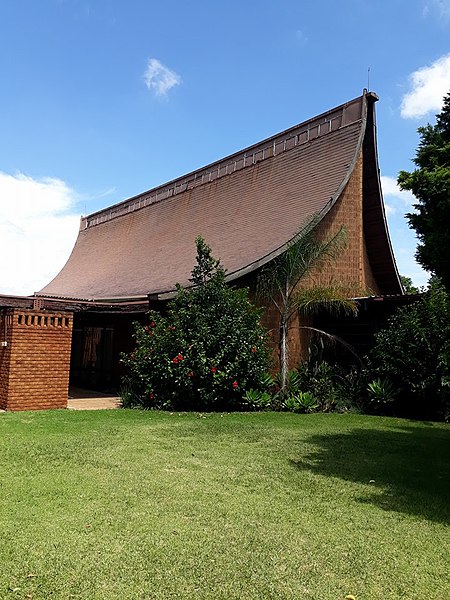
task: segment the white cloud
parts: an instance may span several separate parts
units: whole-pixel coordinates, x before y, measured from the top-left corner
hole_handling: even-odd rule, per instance
[[[34,179],[21,173],[12,175],[0,171],[0,255],[2,259],[2,277],[0,281],[0,294],[27,295],[39,290],[55,276],[67,260],[75,241],[79,227],[79,216],[75,210],[77,195],[63,181],[53,178]]]
[[[450,18],[450,0],[430,0],[426,2],[423,8],[423,16],[426,17],[431,13],[437,13],[439,17],[445,19]]]
[[[411,237],[410,243],[405,246],[400,246],[395,253],[397,266],[400,274],[410,277],[415,285],[419,287],[426,287],[428,281],[430,277],[430,273],[424,270],[415,260],[414,256],[416,249],[416,244],[417,240],[412,236]],[[403,244],[409,240],[403,239]]]
[[[413,204],[417,202],[412,193],[408,191],[402,191],[393,177],[385,176],[380,176],[385,205],[386,213],[389,215],[396,213],[400,209],[404,214],[405,210],[413,211]],[[386,198],[390,199],[386,203]]]
[[[396,213],[397,211],[395,207],[385,202],[384,207],[385,205],[385,211],[388,216]]]
[[[295,35],[297,41],[299,45],[303,46],[307,44],[308,42],[308,38],[304,32],[303,30],[299,29],[300,30],[296,30]]]
[[[442,107],[443,97],[448,93],[450,86],[450,54],[442,56],[429,66],[422,67],[410,75],[411,89],[408,93],[404,95],[401,104],[401,116],[404,118],[419,118],[433,111],[438,112]]]
[[[176,73],[165,66],[158,60],[152,57],[148,62],[147,68],[144,75],[144,80],[149,90],[153,91],[156,96],[164,96],[175,86],[181,83],[181,77]]]

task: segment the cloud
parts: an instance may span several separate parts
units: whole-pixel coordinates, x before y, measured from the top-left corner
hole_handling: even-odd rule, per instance
[[[52,178],[34,179],[21,173],[11,175],[0,171],[0,256],[2,256],[2,277],[0,281],[0,294],[27,295],[39,290],[57,274],[66,261],[73,247],[79,228],[79,215],[74,208],[79,196],[60,179]]]
[[[423,16],[426,17],[431,13],[437,13],[440,19],[446,19],[450,18],[450,0],[430,0],[426,2],[423,8]]]
[[[396,213],[397,211],[395,207],[385,202],[384,207],[385,205],[385,211],[388,216]]]
[[[147,68],[144,74],[144,81],[149,90],[154,92],[156,96],[164,96],[175,86],[181,83],[181,77],[176,73],[165,66],[158,60],[152,57],[148,62]]]
[[[437,112],[442,108],[443,98],[448,91],[450,79],[450,54],[445,54],[429,66],[423,67],[414,72],[410,75],[411,89],[408,93],[404,95],[401,104],[401,116],[404,118],[418,118],[423,116],[432,111]]]
[[[385,205],[386,213],[390,215],[397,213],[400,208],[403,213],[405,210],[414,211],[413,204],[417,202],[412,193],[408,191],[402,191],[393,177],[385,176],[380,176]],[[390,199],[386,203],[386,198]]]
[[[303,46],[307,44],[308,42],[308,38],[305,34],[303,30],[300,29],[295,31],[295,37],[299,45]]]
[[[421,287],[426,286],[431,274],[424,270],[416,261],[414,257],[417,239],[411,237],[410,243],[408,245],[407,240],[402,240],[407,245],[401,246],[396,250],[395,254],[397,266],[400,274],[410,277],[412,280],[414,285]]]
[[[117,190],[115,187],[109,187],[95,194],[90,196],[90,200],[94,200],[101,199],[108,196],[115,194],[116,194]]]

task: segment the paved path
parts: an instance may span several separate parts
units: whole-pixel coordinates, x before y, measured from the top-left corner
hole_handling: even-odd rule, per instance
[[[114,395],[110,395],[95,391],[72,387],[69,388],[68,409],[75,410],[89,410],[112,409],[120,407],[120,398]]]

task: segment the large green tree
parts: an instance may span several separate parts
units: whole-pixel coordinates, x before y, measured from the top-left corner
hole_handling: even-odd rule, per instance
[[[442,111],[437,116],[435,125],[429,124],[418,129],[420,136],[420,143],[413,161],[417,168],[411,172],[403,171],[399,172],[398,181],[401,189],[411,191],[418,200],[414,207],[417,211],[407,214],[409,225],[415,230],[419,240],[416,256],[419,263],[426,269],[439,276],[447,289],[450,289],[450,235],[449,231],[450,215],[450,92],[444,99]]]

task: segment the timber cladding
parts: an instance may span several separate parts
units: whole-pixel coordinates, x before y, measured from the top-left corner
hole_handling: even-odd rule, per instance
[[[2,312],[1,342],[5,345],[0,346],[0,408],[13,411],[46,409],[67,407],[73,318],[71,312],[53,312],[16,309],[9,309]]]

